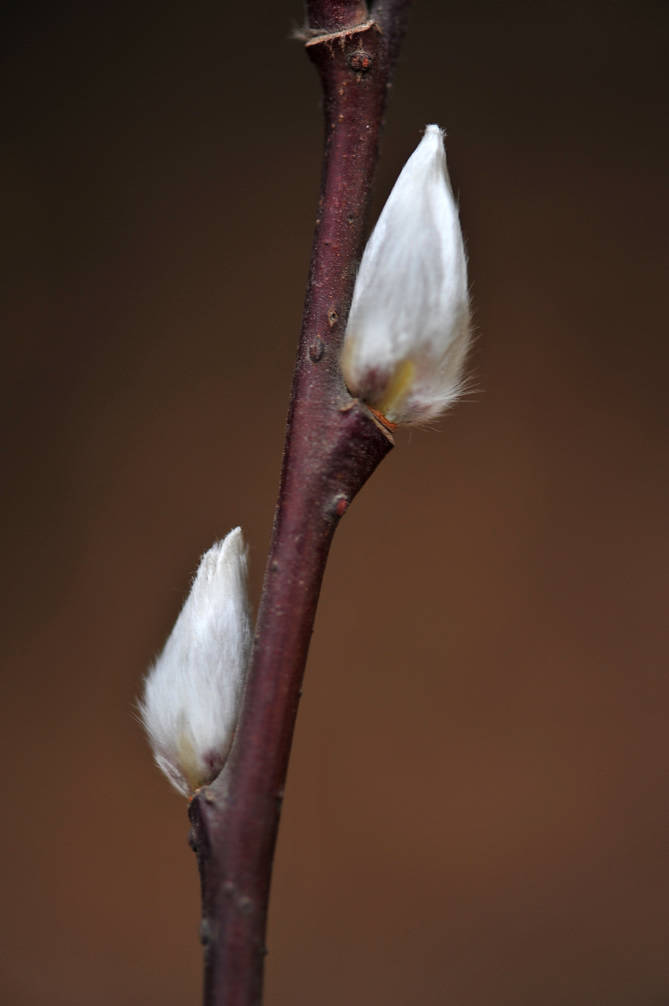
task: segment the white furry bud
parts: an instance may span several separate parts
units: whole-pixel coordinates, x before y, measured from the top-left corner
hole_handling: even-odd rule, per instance
[[[435,417],[458,396],[469,337],[469,312],[466,259],[457,210],[448,178],[442,131],[437,125],[429,125],[420,144],[406,163],[386,203],[364,251],[356,281],[342,352],[342,369],[349,391],[393,422],[416,423]]]
[[[246,555],[241,528],[236,528],[207,551],[202,558],[190,592],[164,648],[146,678],[140,712],[157,764],[176,788],[186,795],[215,778],[226,761],[236,726],[248,661],[251,636],[246,587]]]

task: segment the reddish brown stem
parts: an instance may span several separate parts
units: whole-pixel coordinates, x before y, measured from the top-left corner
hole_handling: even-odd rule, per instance
[[[318,29],[307,41],[307,52],[318,68],[324,91],[326,133],[323,178],[301,337],[295,372],[280,487],[272,539],[257,622],[254,651],[238,729],[229,760],[220,776],[195,796],[190,807],[193,843],[197,852],[202,886],[202,939],[205,950],[205,1006],[253,1006],[261,1002],[267,907],[275,841],[300,689],[324,569],[333,533],[343,512],[393,444],[391,436],[362,404],[351,398],[343,384],[338,363],[341,340],[350,303],[390,73],[400,32],[393,30],[408,2],[390,4],[394,13],[382,31],[359,0],[316,0],[308,5],[311,27]]]

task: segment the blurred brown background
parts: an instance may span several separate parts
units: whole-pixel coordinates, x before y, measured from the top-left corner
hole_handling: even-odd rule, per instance
[[[468,244],[478,335],[471,366],[476,390],[433,431],[405,434],[340,526],[327,574],[305,682],[279,840],[270,921],[266,1000],[272,1006],[365,1004],[441,1006],[656,1006],[669,1002],[666,623],[667,381],[666,5],[658,3],[440,3],[417,1],[393,92],[377,181],[376,210],[428,121],[447,127],[449,162]],[[251,542],[253,599],[256,604],[270,529],[319,180],[321,131],[317,76],[289,33],[303,16],[298,0],[250,8],[196,0],[189,4],[25,4],[6,15],[3,37],[3,341],[4,477],[3,868],[2,1002],[24,1005],[197,1004],[200,995],[199,890],[183,802],[155,770],[132,711],[143,673],[171,626],[200,553],[239,521]]]

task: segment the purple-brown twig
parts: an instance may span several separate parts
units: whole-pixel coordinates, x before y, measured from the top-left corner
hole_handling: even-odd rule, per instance
[[[280,488],[256,628],[254,651],[238,727],[230,758],[216,781],[200,790],[191,802],[192,843],[197,853],[202,887],[202,939],[205,957],[204,1006],[250,1006],[261,1003],[267,908],[275,841],[301,683],[324,569],[333,533],[347,506],[392,446],[392,436],[361,403],[350,397],[339,373],[339,353],[363,238],[363,229],[390,76],[404,28],[409,0],[378,2],[371,15],[361,0],[312,0],[308,3],[307,52],[319,71],[324,93],[325,119],[324,169],[303,321],[290,406]]]

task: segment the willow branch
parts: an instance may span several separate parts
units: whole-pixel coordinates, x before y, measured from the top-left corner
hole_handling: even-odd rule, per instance
[[[407,3],[394,3],[392,18],[385,6],[383,31],[359,0],[315,0],[308,4],[309,26],[306,50],[319,72],[324,94],[325,126],[324,169],[301,335],[297,357],[274,528],[257,621],[253,655],[240,720],[231,755],[220,777],[196,794],[190,806],[193,844],[197,853],[201,877],[206,1006],[250,1006],[261,1002],[267,909],[274,848],[299,695],[322,578],[333,533],[350,502],[392,446],[392,436],[361,403],[351,398],[342,382],[338,361],[357,266],[390,73]]]

